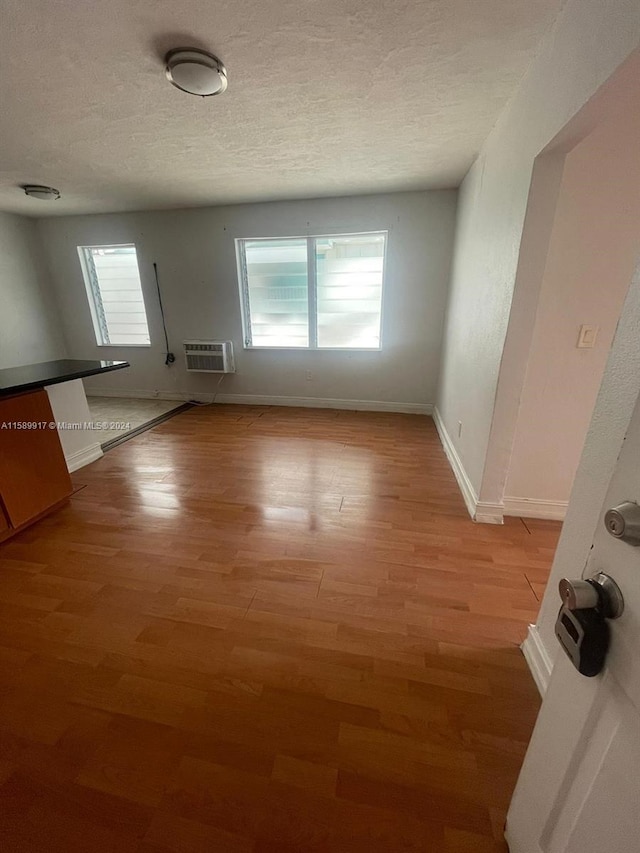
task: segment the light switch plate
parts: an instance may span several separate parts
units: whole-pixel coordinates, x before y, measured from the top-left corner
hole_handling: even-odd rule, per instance
[[[594,348],[599,327],[594,325],[581,325],[576,346],[579,348]]]

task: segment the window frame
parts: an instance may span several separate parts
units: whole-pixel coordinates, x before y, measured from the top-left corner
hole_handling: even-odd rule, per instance
[[[96,346],[103,348],[150,348],[152,344],[148,312],[142,281],[137,246],[131,242],[126,243],[79,245],[77,249],[93,326],[93,330],[96,341]],[[105,342],[101,339],[106,328],[106,317],[101,317],[102,297],[99,280],[95,269],[90,269],[87,260],[87,250],[96,249],[116,249],[118,248],[130,248],[134,249],[147,330],[149,338],[149,343],[119,343]]]
[[[377,229],[373,230],[348,232],[325,232],[314,234],[288,235],[284,236],[235,237],[236,263],[240,302],[243,342],[243,349],[255,351],[324,352],[380,352],[383,348],[383,343],[387,256],[389,237],[389,229]],[[368,235],[384,235],[384,241],[380,306],[380,341],[378,347],[321,347],[317,345],[318,330],[317,311],[317,291],[316,240],[327,238],[354,237]],[[307,240],[307,289],[308,305],[309,345],[305,347],[281,346],[258,346],[248,343],[251,337],[251,320],[248,282],[244,244],[247,242],[272,241],[277,240]]]

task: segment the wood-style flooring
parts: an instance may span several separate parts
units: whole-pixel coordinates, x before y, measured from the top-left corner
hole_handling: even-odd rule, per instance
[[[540,702],[519,647],[536,612],[561,525],[510,518],[503,527],[471,523],[430,418],[409,415],[217,405],[188,411],[115,449],[72,476],[77,490],[68,506],[0,547],[0,848],[8,853],[283,853],[323,851],[334,853],[494,853],[505,850],[502,834],[505,813]]]

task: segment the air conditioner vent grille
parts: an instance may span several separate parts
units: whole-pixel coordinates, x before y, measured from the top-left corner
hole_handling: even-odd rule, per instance
[[[192,372],[223,373],[231,373],[235,372],[232,341],[223,342],[207,341],[184,341],[184,347],[187,371]]]

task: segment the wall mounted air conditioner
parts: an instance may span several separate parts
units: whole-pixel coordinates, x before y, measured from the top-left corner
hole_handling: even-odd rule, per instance
[[[235,373],[232,341],[219,342],[215,341],[192,340],[183,342],[186,361],[186,368],[188,372],[222,373]]]

